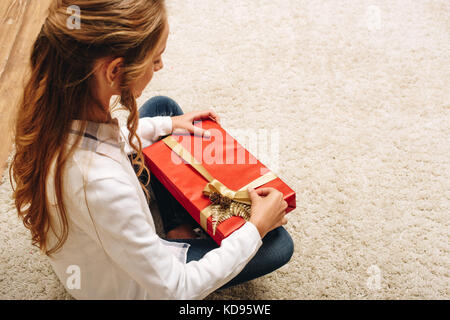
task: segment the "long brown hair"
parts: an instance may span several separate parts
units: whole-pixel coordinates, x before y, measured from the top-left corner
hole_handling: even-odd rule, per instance
[[[30,63],[31,73],[18,106],[15,124],[15,152],[9,172],[11,182],[14,192],[15,205],[24,224],[31,232],[33,245],[39,247],[45,254],[50,255],[60,249],[68,236],[68,222],[64,205],[62,188],[63,184],[62,177],[65,163],[81,140],[81,135],[70,150],[66,150],[68,134],[73,119],[82,119],[81,131],[87,127],[86,117],[89,113],[95,95],[93,91],[94,66],[98,59],[108,57],[124,59],[122,71],[120,102],[129,112],[127,127],[130,133],[128,139],[130,145],[136,153],[132,158],[132,165],[138,164],[138,177],[144,170],[149,174],[143,159],[141,141],[136,133],[139,117],[135,98],[130,85],[142,75],[155,50],[164,30],[167,18],[164,0],[53,0],[46,20],[32,48]],[[54,187],[59,215],[60,229],[55,247],[48,248],[46,242],[49,229],[54,230],[49,214],[49,207],[46,190],[46,182],[52,160],[55,164]],[[68,28],[71,10],[75,4],[80,10],[80,28]],[[148,199],[147,183],[140,182]],[[133,141],[133,137],[138,141],[137,146]]]

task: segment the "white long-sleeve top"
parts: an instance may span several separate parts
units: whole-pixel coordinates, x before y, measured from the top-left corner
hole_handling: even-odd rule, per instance
[[[248,222],[223,241],[220,247],[209,252],[200,260],[186,263],[186,255],[189,245],[173,243],[162,240],[156,233],[154,222],[142,188],[127,156],[132,150],[128,143],[128,129],[119,127],[117,118],[112,123],[104,124],[89,122],[85,132],[80,131],[81,121],[73,121],[68,145],[72,145],[77,135],[82,135],[82,139],[74,154],[69,158],[63,173],[63,198],[68,218],[68,237],[61,249],[50,257],[50,262],[56,274],[69,293],[76,299],[202,299],[237,275],[255,254],[262,243],[259,233],[254,225]],[[172,122],[170,117],[140,118],[137,134],[141,138],[144,149],[160,137],[172,133]],[[52,163],[47,181],[47,198],[50,204],[50,214],[57,234],[59,231],[54,190],[54,163]],[[49,249],[55,242],[54,233],[49,231],[48,241]]]

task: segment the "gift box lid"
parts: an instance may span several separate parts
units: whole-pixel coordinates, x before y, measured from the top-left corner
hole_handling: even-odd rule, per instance
[[[243,147],[217,123],[210,120],[206,120],[195,124],[210,132],[211,138],[205,138],[189,134],[174,134],[170,137],[180,145],[214,178],[230,189],[236,191],[251,182],[271,171]],[[196,170],[171,149],[164,141],[160,141],[143,150],[147,164],[150,170],[195,219],[200,223],[200,212],[211,204],[210,199],[202,193],[205,186],[208,182],[203,175]],[[219,225],[213,238],[218,243],[246,222],[240,217],[232,217]],[[282,192],[288,204],[287,212],[291,211],[296,207],[295,198],[295,192],[279,178],[276,178],[260,187],[272,187]],[[208,217],[208,234],[212,229],[211,217]]]

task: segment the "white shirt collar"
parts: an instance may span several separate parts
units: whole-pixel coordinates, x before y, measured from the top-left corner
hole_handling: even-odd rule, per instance
[[[77,137],[75,135],[82,136],[81,140],[79,144],[79,148],[95,152],[109,157],[116,161],[121,162],[122,157],[121,150],[124,146],[124,143],[118,121],[115,117],[110,123],[100,123],[89,121],[87,121],[86,129],[82,132],[81,128],[82,120],[73,120],[71,126],[69,139],[69,143],[73,143]]]

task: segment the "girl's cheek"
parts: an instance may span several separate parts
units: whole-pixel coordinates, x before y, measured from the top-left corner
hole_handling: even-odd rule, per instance
[[[154,73],[153,68],[153,66],[151,66],[146,73],[143,78],[141,84],[142,82],[143,88],[141,89],[145,89],[145,88],[150,82],[152,78]]]
[[[153,65],[152,67],[148,69],[146,73],[139,79],[135,82],[134,89],[133,91],[136,98],[140,97],[143,91],[147,86],[149,84],[153,77],[154,72],[153,69]]]

